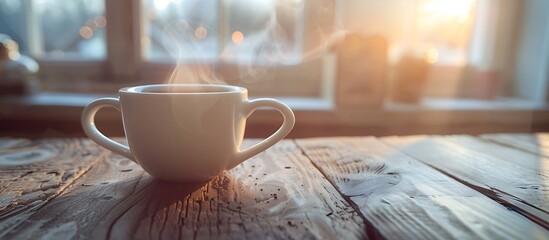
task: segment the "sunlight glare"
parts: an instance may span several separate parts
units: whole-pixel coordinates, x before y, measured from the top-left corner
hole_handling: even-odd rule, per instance
[[[176,4],[180,2],[182,0],[154,0],[153,3],[155,9],[159,11],[163,11],[164,10],[172,3],[176,3]]]
[[[85,39],[91,39],[93,36],[93,31],[90,27],[86,26],[82,27],[81,27],[79,31],[81,37]]]
[[[97,27],[102,28],[106,26],[107,21],[105,17],[103,16],[98,16],[94,18],[94,21]]]
[[[424,57],[425,62],[429,63],[430,64],[434,64],[438,62],[438,58],[439,52],[436,48],[430,48],[425,52]]]
[[[195,37],[200,40],[205,39],[207,37],[208,33],[207,29],[203,26],[200,26],[196,28],[194,32]]]
[[[242,43],[244,39],[244,37],[243,33],[239,31],[236,31],[232,33],[232,37],[231,38],[233,42],[233,43],[238,44]]]
[[[435,15],[440,18],[451,18],[463,22],[467,21],[471,17],[472,11],[474,4],[474,0],[450,0],[452,1],[444,0],[425,0],[422,5],[421,4],[423,12]]]

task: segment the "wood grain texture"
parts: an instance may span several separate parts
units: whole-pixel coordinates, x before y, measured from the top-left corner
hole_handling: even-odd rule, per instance
[[[549,169],[540,167],[549,163],[548,159],[541,159],[537,156],[498,145],[491,145],[471,137],[460,136],[442,137],[411,136],[409,137],[391,137],[383,138],[383,141],[397,148],[401,151],[433,167],[442,171],[464,183],[475,188],[486,195],[519,212],[543,226],[549,229]]]
[[[549,157],[535,154],[534,152],[526,151],[519,147],[515,147],[491,141],[487,139],[475,137],[467,135],[454,135],[452,136],[436,136],[438,137],[431,136],[430,138],[439,139],[450,142],[471,150],[489,155],[499,159],[533,171],[543,173],[543,175],[549,175]],[[529,135],[533,137],[536,135]]]
[[[537,239],[548,239],[549,232],[517,213],[508,209],[476,191],[461,184],[453,179],[394,149],[374,138],[321,138],[297,140],[298,144],[313,162],[336,187],[358,207],[369,223],[376,227],[384,237],[392,239]],[[439,161],[445,161],[445,156],[439,156]],[[422,151],[432,152],[431,148]]]
[[[154,180],[137,165],[120,157],[111,157],[96,165],[85,175],[76,181],[58,197],[32,215],[26,222],[8,234],[6,238],[35,238],[45,236],[58,239],[108,239],[188,239],[192,238],[265,239],[271,238],[296,239],[312,239],[316,238],[339,239],[354,239],[365,238],[364,223],[359,215],[310,163],[292,141],[282,141],[276,146],[206,183],[188,184],[170,184]]]
[[[2,138],[0,142],[0,237],[4,236],[9,231],[23,222],[33,213],[57,195],[73,181],[85,172],[105,155],[103,150],[88,140],[78,139],[63,139],[30,141],[25,139],[14,139]]]
[[[475,137],[464,135],[457,135],[453,136],[435,137],[477,152],[487,154],[498,159],[511,163],[502,165],[495,163],[492,170],[498,172],[500,167],[505,166],[509,166],[527,169],[534,174],[521,179],[524,182],[514,182],[513,185],[506,185],[507,188],[515,187],[526,192],[525,195],[532,195],[537,196],[540,190],[545,197],[548,197],[549,182],[546,181],[549,175],[549,158],[524,151]],[[487,185],[475,186],[482,188],[481,192],[503,204],[508,207],[517,211],[543,226],[549,230],[549,213],[545,210],[541,209],[526,202],[499,189],[492,188]],[[494,181],[501,180],[499,178]]]
[[[518,133],[516,134],[487,134],[479,136],[483,139],[491,141],[514,148],[520,149],[526,151],[542,156],[549,157],[549,133],[526,134],[522,134]]]

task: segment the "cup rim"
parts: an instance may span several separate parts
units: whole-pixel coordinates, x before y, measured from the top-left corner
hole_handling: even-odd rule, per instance
[[[230,85],[214,84],[151,84],[149,85],[142,85],[122,88],[118,91],[121,93],[135,94],[152,95],[195,95],[202,94],[213,95],[220,94],[241,93],[247,91],[246,88],[237,86]],[[203,92],[150,92],[144,90],[155,89],[162,89],[168,87],[184,87],[191,88],[214,89],[214,91],[208,92],[209,91]]]

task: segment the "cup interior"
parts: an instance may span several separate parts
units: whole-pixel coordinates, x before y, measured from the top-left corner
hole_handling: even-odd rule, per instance
[[[241,92],[245,90],[244,88],[235,86],[225,85],[219,85],[197,84],[159,84],[157,85],[151,85],[139,86],[122,89],[121,91],[129,92],[133,93],[156,94],[218,94],[236,92]]]

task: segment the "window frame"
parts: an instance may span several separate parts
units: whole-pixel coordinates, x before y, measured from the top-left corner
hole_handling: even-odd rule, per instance
[[[54,60],[39,58],[37,60],[41,68],[40,72],[45,90],[90,91],[114,91],[123,86],[145,83],[163,83],[174,67],[172,63],[150,62],[146,61],[143,55],[141,43],[141,37],[143,33],[142,1],[124,0],[105,0],[105,13],[108,23],[106,27],[106,47],[107,51],[105,60]],[[504,96],[529,98],[524,93],[517,89],[529,88],[524,87],[540,81],[547,82],[549,73],[536,69],[539,73],[535,80],[520,75],[520,69],[515,69],[516,62],[510,61],[499,68],[505,69],[506,76],[502,83],[508,87],[502,91]],[[322,76],[318,82],[319,88],[318,97],[333,96],[337,82],[336,77],[324,74],[336,71],[333,61],[333,51],[320,59],[324,69],[320,69]],[[463,70],[463,66],[432,65],[433,70],[441,72],[440,76],[431,76],[430,81],[441,83],[445,72]],[[516,34],[521,26],[517,25],[497,32],[491,38],[492,44],[495,38]],[[302,19],[305,23],[301,28],[306,28],[306,22],[311,13],[311,7],[314,3],[306,0],[304,15]],[[531,2],[513,2],[517,7],[519,14],[527,15],[523,5],[527,5]],[[536,100],[545,101],[547,97],[548,84],[544,84],[543,94],[537,94]],[[502,0],[478,0],[485,3],[489,2],[503,5]],[[549,58],[549,51],[545,51],[538,58],[542,60]],[[39,49],[31,43],[30,47],[31,53],[38,53]],[[299,81],[294,81],[297,89],[310,85],[304,84],[300,85]],[[36,29],[28,31],[29,37],[36,36]],[[230,64],[220,63],[220,66],[235,67]],[[336,8],[342,1],[334,0]],[[497,47],[488,43],[483,46],[491,46],[492,50]],[[338,11],[334,8],[334,16],[338,17]],[[544,33],[549,36],[549,28],[546,28]],[[524,58],[524,53],[518,52],[518,56]],[[273,95],[276,95],[277,88],[273,88]],[[32,0],[24,0],[23,4],[27,4]],[[543,41],[549,45],[549,37]],[[306,41],[308,36],[302,36],[302,40]],[[513,42],[517,49],[520,43]],[[429,91],[437,91],[440,89],[434,88]],[[490,14],[494,14],[495,10],[491,10]],[[224,30],[220,29],[221,35]],[[477,12],[477,17],[481,15]],[[496,23],[501,26],[500,22]]]
[[[105,0],[105,15],[108,22],[106,29],[106,47],[107,51],[105,60],[94,60],[84,59],[75,61],[40,58],[36,58],[41,67],[40,75],[44,80],[47,90],[54,90],[84,91],[86,87],[90,91],[114,91],[121,87],[134,84],[149,83],[164,83],[176,66],[174,63],[159,61],[149,61],[145,59],[141,42],[141,37],[144,31],[142,12],[142,1],[122,0]],[[225,62],[215,63],[216,68],[238,68],[237,64]],[[208,65],[212,62],[196,61],[189,61],[184,64],[201,64]],[[274,88],[270,94],[268,90],[265,95],[283,95]],[[74,78],[82,82],[71,88],[67,83],[74,83]],[[296,83],[295,89],[301,89],[311,83],[302,84]],[[256,86],[252,84],[247,86],[252,94]],[[221,25],[218,34],[223,34],[225,24]],[[281,69],[292,66],[274,66]],[[302,24],[296,27],[298,31],[303,28]],[[322,89],[317,95],[321,95],[326,90]],[[307,17],[301,16],[302,22]],[[38,51],[32,51],[37,55]],[[318,82],[318,86],[324,86]],[[321,59],[317,61],[325,62]]]

